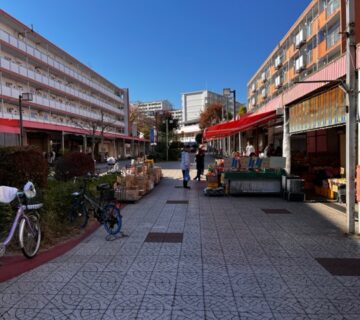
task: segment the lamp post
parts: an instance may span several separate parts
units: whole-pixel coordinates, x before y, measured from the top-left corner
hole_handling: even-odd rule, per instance
[[[236,90],[232,90],[229,88],[224,88],[223,90],[223,94],[226,98],[226,103],[228,102],[228,98],[232,93],[233,97],[233,120],[235,120],[236,110]],[[228,151],[229,155],[231,153],[230,150],[231,138],[229,135],[228,140]],[[227,114],[227,118],[228,120],[228,116]],[[234,142],[235,144],[235,140],[234,138]],[[234,149],[235,151],[235,146]]]
[[[169,122],[172,123],[173,123],[173,120],[169,120],[167,117],[165,121],[166,127],[166,161],[168,161],[168,153],[169,149],[168,136],[168,129],[169,131],[168,126]]]
[[[223,90],[223,94],[225,97],[229,97],[231,93],[233,96],[233,118],[235,121],[236,107],[236,90],[232,90],[229,88],[224,88]]]
[[[22,109],[22,101],[32,101],[33,99],[33,94],[31,93],[21,93],[19,96],[19,112],[20,130],[20,145],[22,148],[23,144],[23,126]]]

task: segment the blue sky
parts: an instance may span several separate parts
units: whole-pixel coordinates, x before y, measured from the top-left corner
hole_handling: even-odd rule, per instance
[[[39,0],[1,0],[1,8],[28,26],[33,25],[36,31],[120,87],[130,88],[130,101],[168,99],[176,107],[181,107],[181,93],[191,91],[206,89],[221,93],[225,86],[236,90],[238,101],[246,102],[246,88],[247,82],[311,1],[307,0],[123,0],[63,0],[59,1]]]

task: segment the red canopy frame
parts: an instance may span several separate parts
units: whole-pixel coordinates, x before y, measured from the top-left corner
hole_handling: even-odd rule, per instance
[[[227,137],[243,131],[245,131],[256,125],[263,123],[276,118],[276,111],[267,111],[269,112],[260,113],[248,114],[244,116],[239,119],[232,121],[230,121],[215,125],[205,129],[203,137],[206,141]]]

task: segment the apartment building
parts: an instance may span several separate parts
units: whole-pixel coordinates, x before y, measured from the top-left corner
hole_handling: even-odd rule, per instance
[[[131,139],[128,135],[128,115],[129,97],[128,90],[115,85],[67,53],[2,10],[0,10],[0,145],[17,145],[19,141],[20,130],[19,97],[27,93],[32,93],[32,101],[22,100],[22,122],[24,130],[23,138],[24,144],[37,145],[45,152],[52,149],[57,152],[72,150],[87,152],[91,143],[93,135],[104,136],[104,143],[100,146],[97,138],[96,153],[107,153],[114,156],[125,156],[125,144],[131,143]]]
[[[345,6],[344,1],[338,0],[313,0],[295,23],[250,80],[247,87],[248,97],[248,110],[254,111],[264,106],[270,101],[289,89],[298,81],[302,81],[331,63],[335,61],[343,55],[345,50],[345,38],[341,36],[340,31],[344,30],[345,18]]]
[[[321,186],[314,185],[321,175],[323,179],[343,175],[345,170],[346,112],[346,91],[340,84],[346,80],[346,41],[349,36],[358,51],[352,62],[359,76],[360,56],[359,44],[360,40],[360,1],[352,1],[354,7],[355,23],[350,25],[351,33],[347,33],[346,8],[347,1],[341,0],[312,0],[294,24],[252,77],[247,84],[248,98],[248,110],[260,116],[272,114],[276,117],[284,117],[282,135],[283,153],[286,158],[286,170],[299,175],[305,179],[307,189],[314,187],[316,191],[323,195],[334,195],[327,184],[328,180],[320,181]],[[261,128],[255,128],[264,137],[258,140],[264,141],[263,145],[273,142],[272,123],[268,122]]]
[[[175,110],[171,110],[170,112],[173,118],[174,119],[178,120],[178,123],[181,124],[182,122],[183,116],[182,109],[173,109]]]
[[[172,104],[167,100],[160,100],[156,101],[144,102],[133,103],[134,106],[142,113],[143,113],[149,117],[153,117],[157,111],[158,112],[168,111],[172,110]]]

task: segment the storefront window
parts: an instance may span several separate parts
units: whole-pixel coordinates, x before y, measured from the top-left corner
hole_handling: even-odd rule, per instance
[[[344,102],[345,96],[343,91],[337,87],[329,91],[301,102],[295,105],[290,108],[290,131],[291,133],[327,127],[337,124],[345,123],[345,113]]]

